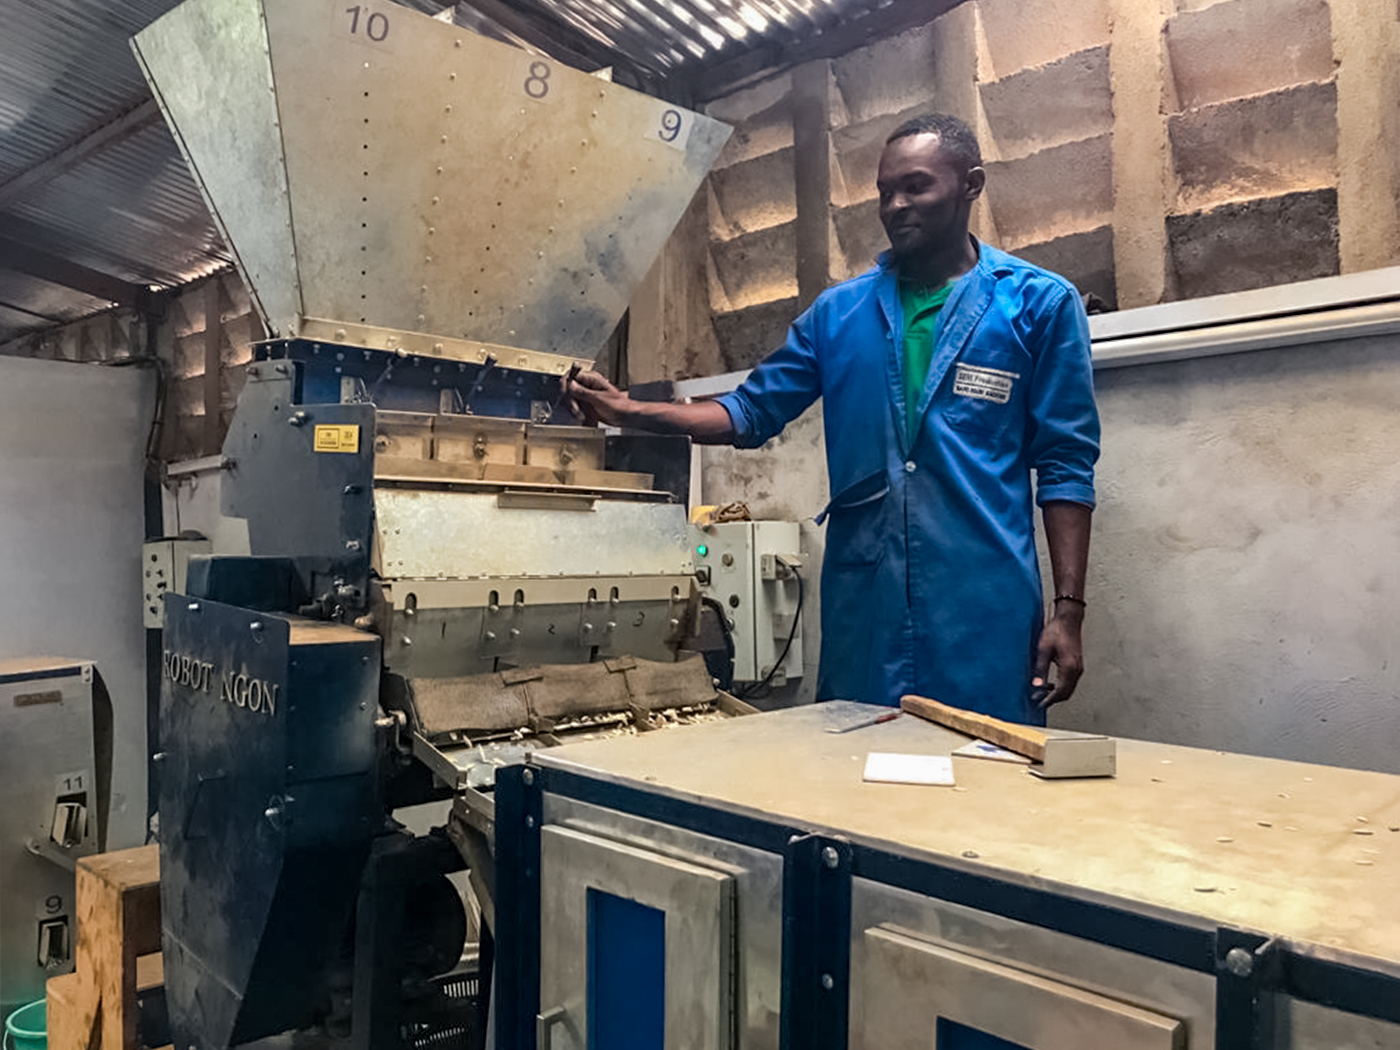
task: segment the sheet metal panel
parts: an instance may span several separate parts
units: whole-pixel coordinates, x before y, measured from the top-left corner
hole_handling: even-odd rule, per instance
[[[290,202],[271,67],[271,59],[260,0],[199,0],[183,4],[133,37],[132,47],[186,160],[196,176],[208,206],[266,323],[275,331],[301,312],[301,298],[292,234]]]
[[[385,2],[350,6],[333,0],[190,0],[136,38],[136,50],[274,331],[294,334],[301,316],[475,340],[593,359],[730,133],[727,125]]]
[[[381,575],[390,579],[421,578],[690,575],[693,569],[684,508],[677,504],[653,504],[598,500],[588,510],[544,509],[500,505],[497,494],[404,490],[380,487],[374,493]]]

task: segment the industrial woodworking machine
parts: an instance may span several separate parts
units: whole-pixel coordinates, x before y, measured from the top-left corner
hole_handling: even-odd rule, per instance
[[[192,558],[184,592],[166,597],[158,778],[166,987],[173,1041],[180,1050],[216,1050],[315,1022],[346,1023],[356,1047],[434,1045],[468,1034],[451,981],[469,918],[445,875],[467,866],[491,936],[493,775],[528,752],[572,737],[629,734],[739,713],[691,647],[701,608],[687,527],[688,441],[615,435],[580,425],[560,398],[562,376],[592,364],[729,132],[707,118],[391,4],[308,0],[189,0],[137,35],[132,45],[272,338],[257,344],[224,446],[223,512],[247,521],[251,555]],[[454,798],[446,829],[414,837],[389,817],[398,806]]]

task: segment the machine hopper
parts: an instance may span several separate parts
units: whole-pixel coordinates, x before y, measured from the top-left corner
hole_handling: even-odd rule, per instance
[[[479,361],[489,352],[505,363],[558,371],[531,355],[504,357],[486,344],[593,360],[730,133],[722,123],[384,1],[352,5],[338,0],[189,0],[134,37],[133,48],[270,333]]]

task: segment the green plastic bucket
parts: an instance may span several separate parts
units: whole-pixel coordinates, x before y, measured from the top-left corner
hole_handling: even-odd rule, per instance
[[[6,1043],[10,1050],[47,1050],[46,1013],[46,1000],[39,1000],[19,1008],[11,1013],[5,1022]]]

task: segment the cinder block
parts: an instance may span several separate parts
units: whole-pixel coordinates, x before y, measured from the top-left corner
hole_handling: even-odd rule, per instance
[[[1106,45],[1111,37],[1110,0],[981,0],[978,5],[987,49],[993,69],[983,71],[983,80],[996,80],[1033,67],[1042,66],[1071,54]]]
[[[190,334],[179,336],[175,339],[171,359],[172,370],[171,374],[174,379],[182,379],[200,376],[204,373],[204,332],[201,330]]]
[[[714,324],[725,368],[729,372],[753,367],[784,341],[788,327],[798,314],[798,300],[795,296],[762,304],[747,309],[715,315]]]
[[[706,114],[733,126],[734,130],[712,170],[716,170],[760,156],[793,146],[791,98],[791,76],[784,74],[712,102],[704,107]]]
[[[1337,178],[1337,95],[1335,82],[1328,81],[1208,106],[1171,117],[1168,124],[1174,165],[1179,187],[1178,210],[1197,210],[1232,199],[1267,196],[1334,185]]]
[[[1166,218],[1170,257],[1176,276],[1176,299],[1188,299],[1284,284],[1340,273],[1336,189],[1323,189],[1227,204],[1209,210]]]
[[[786,223],[727,241],[711,243],[711,253],[717,277],[730,308],[736,310],[797,295],[795,223]]]
[[[832,144],[840,179],[844,185],[843,197],[833,196],[833,203],[839,207],[871,200],[877,196],[876,183],[879,160],[889,135],[906,120],[930,111],[931,105],[920,103],[909,108],[881,115],[864,122],[832,130]]]
[[[1113,110],[1108,46],[1102,46],[1075,53],[1057,61],[978,86],[983,108],[995,144],[984,143],[984,153],[1007,160],[1066,143],[1095,137],[1113,130]]]
[[[202,415],[204,407],[203,374],[174,380],[168,384],[165,410],[168,418],[175,417]]]
[[[1228,0],[1200,10],[1181,13],[1166,24],[1167,54],[1179,111],[1332,78],[1334,72],[1330,12],[1326,0]]]
[[[1000,239],[1011,250],[1022,244],[1043,242],[1072,233],[1083,232],[1111,222],[1113,210],[1113,173],[1111,135],[1107,134],[1054,147],[1015,160],[987,163],[988,179],[985,193]]]
[[[1113,228],[1106,225],[1089,231],[1072,234],[1036,244],[1025,245],[1014,251],[1017,256],[1069,279],[1081,293],[1096,296],[1109,311],[1117,308]]]
[[[878,215],[878,200],[872,199],[853,206],[834,210],[833,219],[840,251],[844,264],[844,271],[840,276],[855,276],[870,268],[875,262],[879,254],[888,248],[889,244]]]
[[[710,178],[719,212],[712,235],[722,239],[729,239],[738,234],[751,233],[795,220],[797,211],[795,189],[794,152],[791,147],[741,162],[714,172]]]
[[[854,123],[864,122],[892,113],[912,110],[922,112],[937,108],[929,88],[936,59],[933,43],[934,26],[930,23],[852,51],[832,62],[833,79],[848,121]]]
[[[252,343],[264,337],[261,322],[253,312],[244,312],[227,318],[224,323],[224,344],[221,348],[221,363],[226,367],[246,364],[252,357]]]

